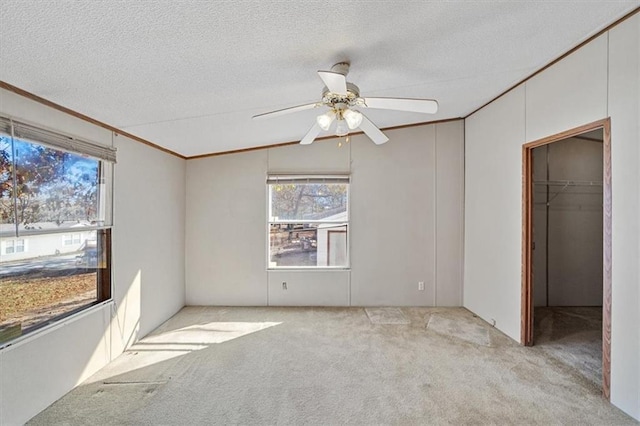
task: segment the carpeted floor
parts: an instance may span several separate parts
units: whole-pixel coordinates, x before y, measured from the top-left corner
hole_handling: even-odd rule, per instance
[[[548,355],[565,364],[574,368],[595,386],[601,388],[602,384],[602,307],[539,307],[534,310],[534,344]]]
[[[210,424],[288,424],[296,425],[379,424],[512,424],[630,425],[638,423],[601,398],[599,388],[575,368],[559,361],[538,347],[523,348],[462,308],[401,308],[400,312],[408,324],[374,324],[373,320],[388,317],[389,313],[371,311],[368,316],[363,308],[233,308],[187,307],[108,366],[30,421],[33,425],[112,424],[154,424],[187,425]],[[401,322],[396,312],[391,314],[392,322]]]

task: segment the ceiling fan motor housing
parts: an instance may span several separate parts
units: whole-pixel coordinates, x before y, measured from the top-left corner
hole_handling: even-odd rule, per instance
[[[352,106],[357,105],[360,98],[360,94],[359,89],[354,83],[347,82],[347,94],[342,94],[331,92],[329,89],[325,87],[322,94],[322,104],[323,104],[331,108],[335,108],[339,106],[339,104],[344,104],[347,106]]]
[[[335,64],[331,67],[331,71],[337,73],[344,75],[346,77],[349,71],[350,65],[350,63],[346,62],[340,62],[336,64]]]

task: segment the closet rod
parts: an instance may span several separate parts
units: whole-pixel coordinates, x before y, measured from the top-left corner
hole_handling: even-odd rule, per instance
[[[535,186],[536,185],[561,186],[603,186],[603,181],[584,181],[562,180],[550,180],[548,181],[534,181]]]

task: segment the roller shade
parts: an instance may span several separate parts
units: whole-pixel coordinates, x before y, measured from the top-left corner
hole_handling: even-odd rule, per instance
[[[81,139],[74,136],[67,135],[49,130],[47,130],[2,116],[0,116],[0,131],[9,135],[13,134],[16,138],[25,139],[38,144],[42,144],[53,148],[79,154],[114,163],[116,162],[116,148],[99,144]]]
[[[347,175],[281,175],[267,175],[267,184],[348,184],[351,178]]]

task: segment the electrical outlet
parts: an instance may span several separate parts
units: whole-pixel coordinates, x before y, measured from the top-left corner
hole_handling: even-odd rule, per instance
[[[419,281],[418,284],[418,290],[423,291],[424,291],[425,287],[424,288],[424,283],[423,281]]]
[[[282,288],[283,290],[287,290],[287,284],[286,282],[282,282]]]

